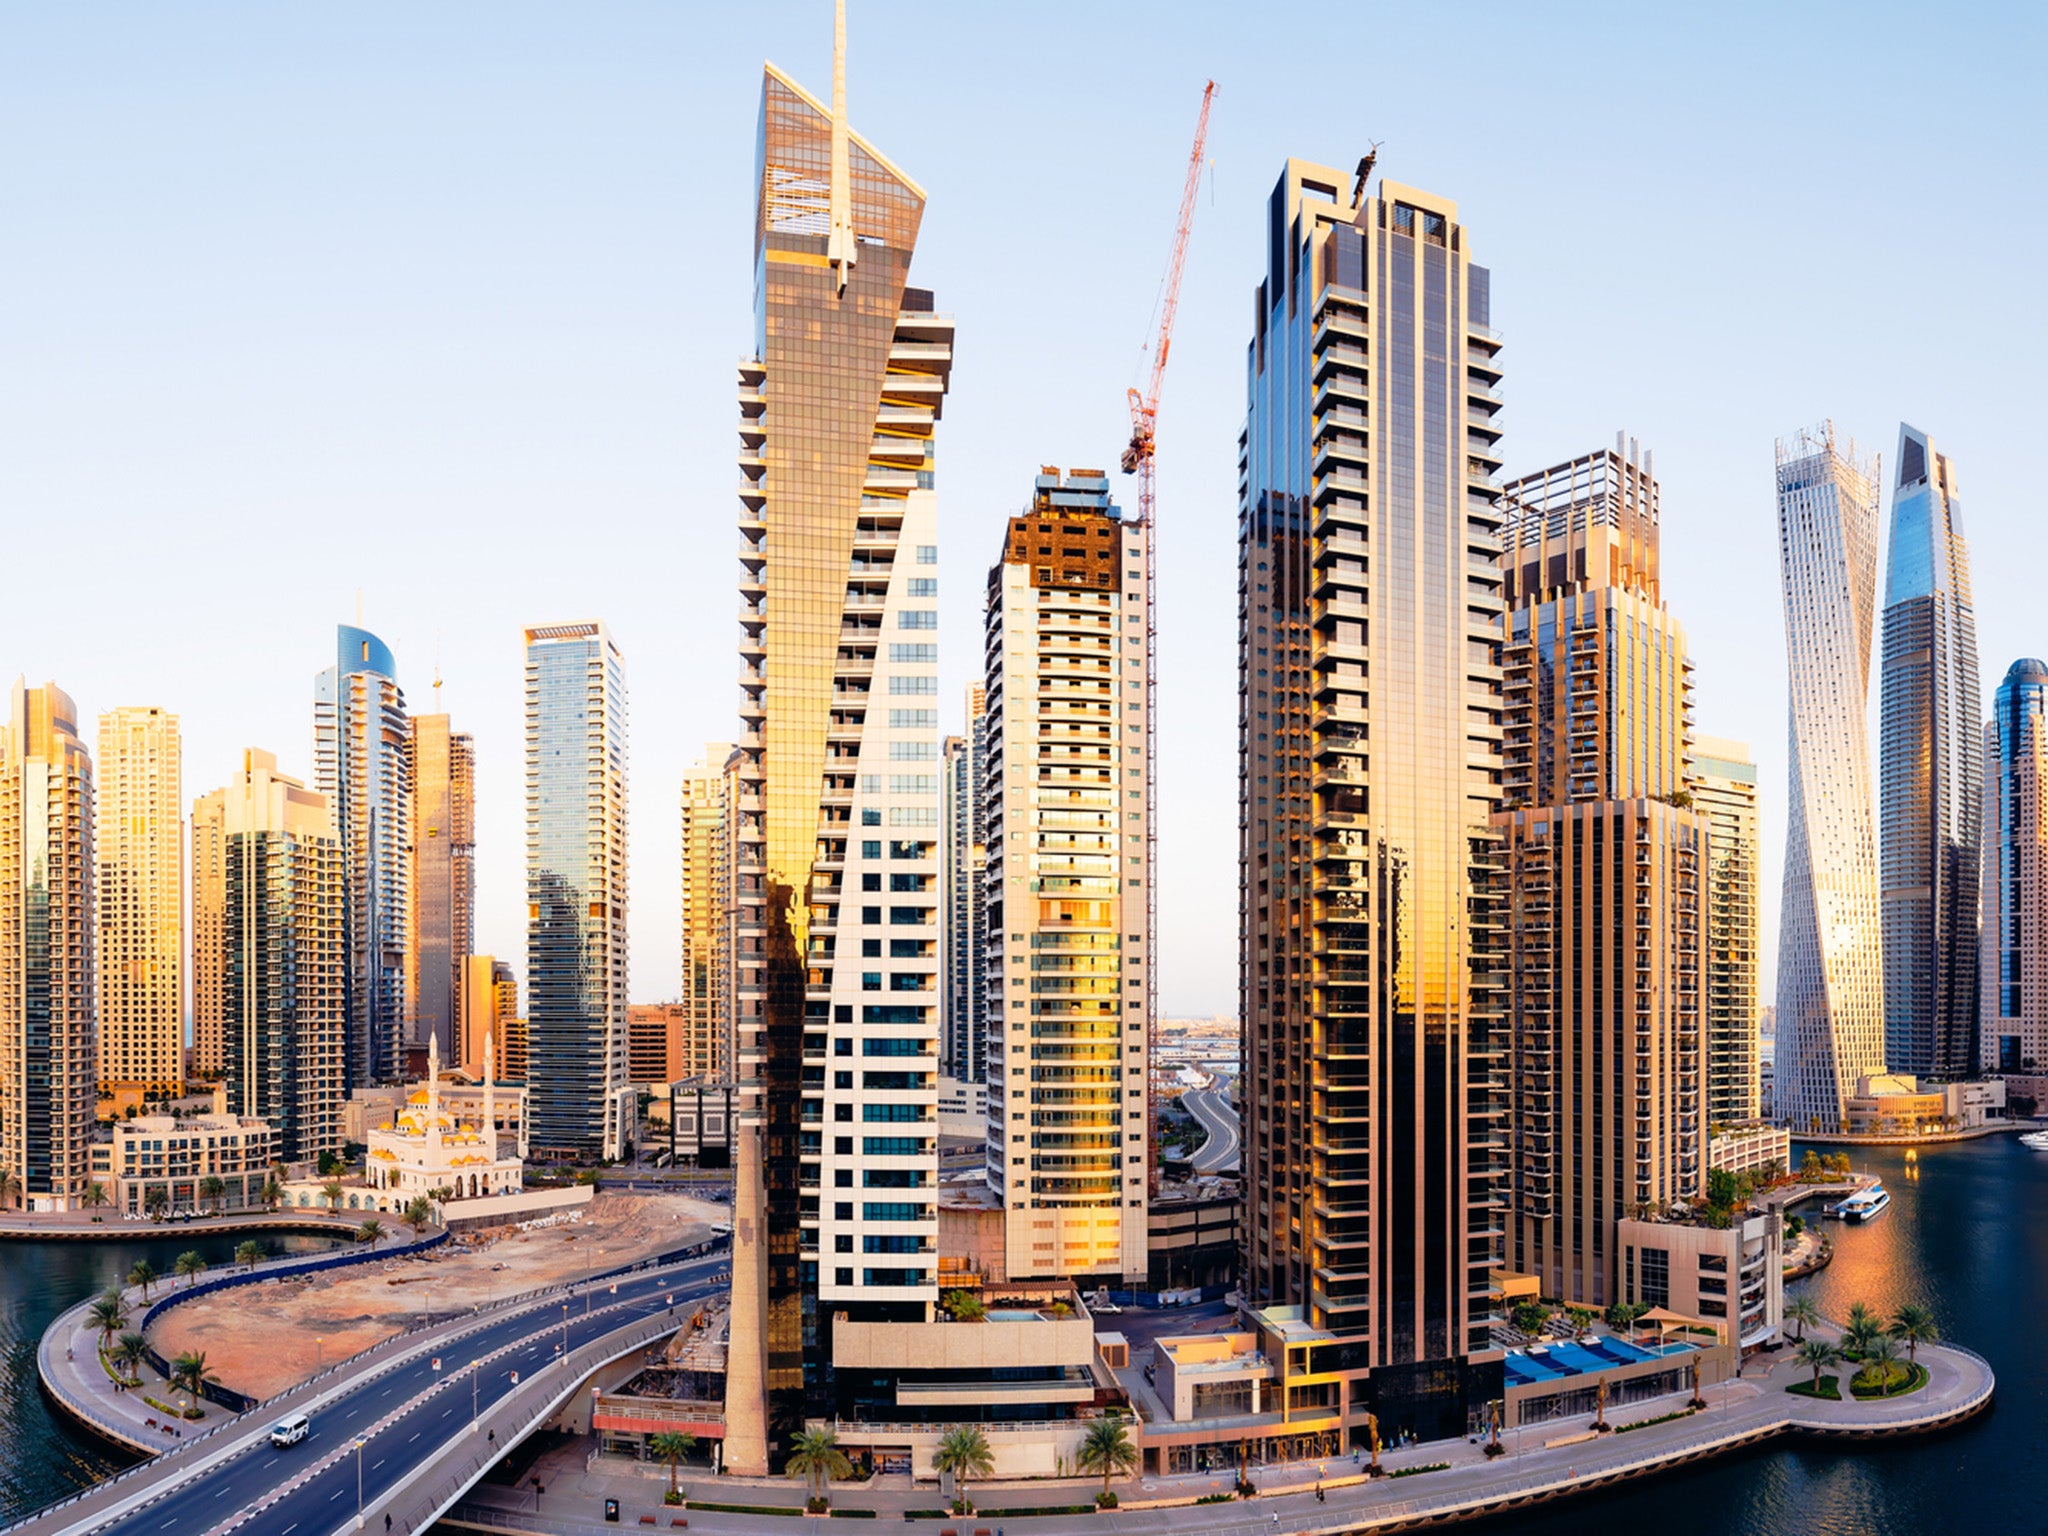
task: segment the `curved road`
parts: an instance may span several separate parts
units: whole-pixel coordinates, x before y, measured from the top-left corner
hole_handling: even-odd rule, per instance
[[[285,1450],[272,1450],[265,1434],[225,1463],[144,1506],[93,1529],[122,1536],[196,1536],[223,1528],[333,1452],[368,1434],[361,1456],[344,1456],[262,1511],[249,1528],[253,1536],[329,1536],[356,1520],[359,1459],[363,1507],[370,1508],[419,1468],[435,1460],[471,1413],[471,1392],[454,1387],[378,1430],[378,1422],[443,1382],[461,1382],[466,1367],[517,1342],[527,1346],[485,1365],[476,1384],[479,1413],[511,1394],[515,1371],[527,1384],[549,1367],[566,1335],[561,1303],[567,1299],[566,1340],[570,1351],[674,1306],[677,1312],[716,1293],[709,1278],[730,1266],[729,1252],[720,1251],[667,1270],[620,1276],[616,1282],[600,1278],[582,1291],[511,1313],[441,1348],[439,1373],[430,1353],[371,1378],[312,1411],[309,1439]],[[245,1420],[248,1431],[267,1430],[269,1417],[261,1409]],[[179,1471],[176,1455],[161,1462],[167,1475]]]
[[[1240,1164],[1240,1118],[1224,1091],[1191,1089],[1182,1094],[1181,1102],[1207,1133],[1207,1139],[1193,1156],[1193,1166],[1198,1173],[1238,1172]]]

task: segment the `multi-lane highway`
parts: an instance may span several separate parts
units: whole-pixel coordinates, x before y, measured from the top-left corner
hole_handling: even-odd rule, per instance
[[[1239,1169],[1240,1131],[1239,1115],[1226,1094],[1219,1090],[1190,1089],[1181,1096],[1181,1103],[1207,1132],[1207,1139],[1193,1156],[1193,1166],[1198,1173],[1234,1173]]]
[[[596,1281],[497,1320],[420,1358],[368,1379],[311,1411],[311,1436],[287,1450],[272,1449],[266,1436],[224,1463],[111,1522],[90,1521],[94,1530],[117,1536],[197,1536],[222,1529],[300,1476],[307,1479],[242,1527],[253,1536],[328,1536],[354,1525],[358,1507],[374,1511],[382,1498],[441,1455],[451,1438],[467,1432],[473,1410],[485,1416],[521,1382],[530,1388],[566,1352],[664,1312],[687,1316],[688,1308],[714,1293],[711,1277],[724,1271],[730,1258],[721,1251],[681,1266]],[[341,1457],[308,1476],[308,1471],[362,1438],[362,1451]],[[184,1457],[172,1456],[161,1462],[163,1481],[173,1480]],[[259,1411],[247,1420],[248,1429],[266,1428],[273,1415]],[[393,1420],[390,1416],[431,1393],[433,1397]],[[373,1515],[370,1528],[383,1529],[383,1518]]]

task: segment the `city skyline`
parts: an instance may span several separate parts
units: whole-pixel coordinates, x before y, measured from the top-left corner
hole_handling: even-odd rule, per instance
[[[804,79],[824,77],[821,28],[688,17],[689,52],[670,46],[685,19],[627,8],[578,39],[536,15],[514,18],[488,49],[458,55],[461,25],[429,21],[420,40],[433,86],[375,62],[376,23],[303,22],[223,50],[250,78],[207,64],[210,29],[133,29],[170,68],[145,80],[140,60],[86,53],[86,23],[40,15],[12,23],[3,121],[51,150],[23,180],[24,234],[0,267],[48,302],[19,335],[48,366],[5,387],[25,448],[0,471],[0,492],[58,513],[26,531],[31,563],[59,557],[43,530],[96,521],[115,531],[103,621],[85,634],[42,592],[0,619],[13,670],[62,678],[89,717],[123,705],[159,705],[185,722],[187,784],[223,783],[250,741],[311,784],[304,675],[363,590],[365,623],[397,652],[400,684],[419,701],[440,657],[450,711],[479,737],[479,951],[521,955],[517,626],[534,612],[604,612],[665,719],[643,710],[635,785],[666,805],[700,745],[734,730],[737,702],[727,671],[727,539],[709,515],[730,482],[728,366],[743,347],[750,264],[735,220],[689,228],[688,210],[741,207],[753,157],[742,133],[763,53]],[[1423,119],[1411,87],[1392,84],[1366,124],[1399,179],[1453,189],[1514,283],[1511,472],[1552,461],[1623,424],[1657,446],[1670,494],[1717,513],[1668,541],[1669,600],[1685,611],[1700,675],[1699,727],[1754,743],[1763,787],[1764,995],[1772,985],[1785,793],[1781,695],[1746,680],[1781,677],[1763,444],[1786,422],[1832,415],[1875,443],[1902,417],[1922,424],[1969,469],[1984,670],[2033,654],[2020,568],[2025,434],[2007,356],[1958,361],[1930,338],[1971,335],[1999,289],[1991,257],[1909,230],[1873,256],[1833,186],[1770,257],[1734,250],[1706,191],[1739,155],[1785,138],[1875,173],[1962,180],[1994,225],[1984,251],[2027,246],[2041,213],[1988,190],[2014,164],[1973,139],[2016,133],[1995,61],[1970,124],[1890,125],[1858,102],[1833,126],[1781,90],[1789,63],[1746,59],[1746,112],[1680,101],[1640,144],[1615,143],[1604,106],[1565,109],[1543,154],[1501,164],[1494,134]],[[1352,139],[1261,106],[1282,52],[1227,15],[1167,39],[1125,100],[1093,102],[1096,61],[1068,74],[1077,116],[1021,168],[1027,193],[1096,198],[1116,210],[1108,254],[1072,265],[978,241],[997,195],[968,172],[996,143],[1022,88],[932,63],[1093,45],[1115,58],[1132,20],[1084,13],[1031,20],[949,17],[892,44],[878,5],[854,12],[854,126],[883,142],[920,140],[921,176],[945,192],[923,237],[922,274],[974,326],[947,453],[946,559],[979,558],[1040,456],[1107,464],[1125,435],[1122,399],[1165,252],[1176,173],[1202,78],[1220,73],[1215,128],[1161,430],[1161,1007],[1170,1014],[1212,1014],[1230,1006],[1231,854],[1200,834],[1232,804],[1234,766],[1211,748],[1231,729],[1206,681],[1228,664],[1230,452],[1241,407],[1241,295],[1260,255],[1246,233],[1275,155]],[[282,555],[357,502],[368,534],[416,526],[425,534],[408,569],[379,564],[396,542],[367,536],[312,580],[244,607],[181,616],[191,643],[223,658],[201,677],[152,639],[171,622],[153,530],[170,522],[202,532],[257,508],[276,515]],[[1687,256],[1651,263],[1543,240],[1544,165],[1618,167]],[[388,228],[452,170],[464,170],[496,248],[520,244],[539,193],[576,197],[594,242],[550,228],[529,257],[477,260],[464,235],[435,223],[426,245],[327,247],[334,220]],[[676,995],[679,883],[672,817],[650,816],[637,831],[633,997]],[[595,549],[521,571],[508,552],[567,510],[596,506],[662,558],[620,563]],[[1683,330],[1709,287],[1717,300],[1689,380],[1641,377],[1658,355],[1626,325],[1586,328],[1591,306]],[[1773,327],[1817,308],[1838,336],[1825,361],[1759,377],[1747,368]],[[516,92],[543,54],[557,55],[570,99],[611,100],[575,125],[517,123]],[[84,80],[88,59],[134,89],[88,133],[30,132]],[[951,707],[974,665],[978,609],[958,586],[942,604],[941,700]],[[275,276],[254,283],[240,256],[213,275],[200,259],[236,207],[262,222]],[[306,106],[278,123],[288,163],[263,146],[217,155],[269,90],[296,86]],[[77,257],[117,215],[154,237],[159,263],[116,273]],[[1893,284],[1938,273],[1930,325],[1902,338],[1870,323]],[[1636,64],[1692,47],[1706,69],[1728,41],[1656,21],[1619,41]],[[1043,359],[1032,354],[1042,328],[1083,296],[1110,322]],[[130,429],[122,462],[81,465],[60,446],[107,418]],[[1847,75],[1896,79],[1875,28],[1836,35]],[[336,112],[336,84],[368,78],[394,107],[388,129]],[[1500,41],[1538,64],[1568,42],[1510,17]],[[584,381],[613,370],[644,400],[599,390],[611,420],[572,399]],[[1931,67],[1953,71],[1964,22],[1932,19]],[[522,324],[540,368],[487,379]],[[457,553],[488,562],[468,594],[451,604],[444,575]],[[1094,397],[1047,383],[1080,365],[1111,382]],[[600,301],[561,275],[584,262],[621,296]],[[180,191],[179,206],[129,179],[129,160]],[[392,348],[426,359],[415,381],[388,376]],[[1414,40],[1420,14],[1385,18],[1382,41]],[[1534,69],[1501,85],[1504,111],[1533,90]],[[386,163],[401,139],[426,162],[417,174]],[[309,66],[308,38],[333,47],[332,75]],[[304,346],[261,347],[282,320]],[[502,517],[510,537],[477,541],[470,530]],[[932,136],[919,119],[936,109],[959,131]],[[1115,152],[1060,155],[1093,136]],[[1823,294],[1797,273],[1828,270]]]

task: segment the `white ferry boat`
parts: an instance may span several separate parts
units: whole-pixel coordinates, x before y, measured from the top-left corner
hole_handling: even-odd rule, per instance
[[[1876,1183],[1840,1201],[1833,1207],[1834,1213],[1846,1221],[1861,1222],[1877,1216],[1889,1205],[1890,1195],[1881,1183]]]
[[[2024,1134],[2019,1137],[2021,1144],[2034,1151],[2048,1151],[2048,1129]]]

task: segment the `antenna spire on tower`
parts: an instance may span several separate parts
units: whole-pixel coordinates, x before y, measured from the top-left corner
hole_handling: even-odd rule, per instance
[[[845,0],[835,0],[835,25],[833,67],[833,88],[830,131],[831,156],[827,260],[836,274],[838,292],[843,295],[857,256],[850,206],[850,171],[845,99]]]

